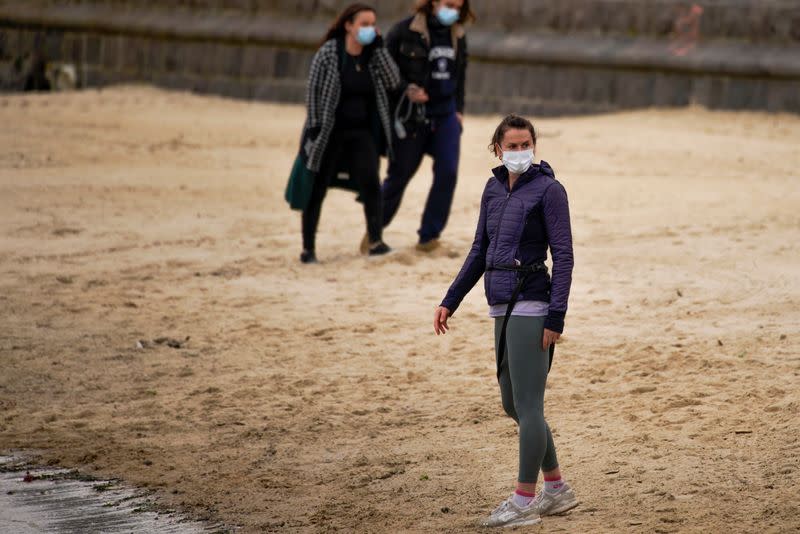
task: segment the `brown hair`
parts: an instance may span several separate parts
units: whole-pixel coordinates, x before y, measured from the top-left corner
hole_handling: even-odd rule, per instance
[[[322,41],[324,43],[333,38],[341,38],[346,34],[345,25],[348,22],[352,23],[358,14],[364,11],[376,12],[374,7],[363,3],[353,3],[346,7],[331,25]]]
[[[510,114],[503,119],[496,129],[488,147],[490,152],[496,155],[496,145],[500,145],[506,132],[511,129],[520,129],[529,131],[534,145],[536,144],[537,137],[533,124],[527,119],[518,115]]]
[[[460,15],[458,21],[460,24],[464,24],[468,22],[474,22],[477,20],[475,15],[470,6],[470,0],[464,0],[463,4],[460,10]],[[433,2],[436,0],[417,0],[416,5],[416,12],[425,14],[426,15],[433,15]]]

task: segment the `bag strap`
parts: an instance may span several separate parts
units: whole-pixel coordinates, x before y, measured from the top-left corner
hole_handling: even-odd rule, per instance
[[[505,357],[506,343],[506,336],[507,326],[522,289],[528,277],[532,274],[539,271],[547,271],[546,265],[542,262],[530,265],[498,265],[487,270],[495,270],[514,271],[521,274],[515,287],[508,305],[502,324],[496,357],[497,367],[497,376],[499,381],[502,365]],[[549,349],[549,360],[548,373],[551,367],[554,355],[555,344],[552,344]]]

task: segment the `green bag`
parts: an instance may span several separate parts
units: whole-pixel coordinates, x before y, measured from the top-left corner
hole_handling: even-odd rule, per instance
[[[293,210],[304,210],[306,207],[310,198],[315,178],[315,173],[307,169],[302,157],[298,155],[295,160],[290,174],[285,193],[285,199]]]
[[[302,157],[298,155],[295,160],[292,168],[286,188],[284,197],[289,204],[291,209],[303,211],[306,208],[312,192],[314,182],[316,178],[316,173],[307,169]],[[358,193],[356,200],[359,202],[363,202],[359,184],[348,173],[338,172],[330,179],[329,187],[334,187]]]

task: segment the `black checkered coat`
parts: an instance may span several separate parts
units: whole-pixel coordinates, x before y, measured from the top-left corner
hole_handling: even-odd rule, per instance
[[[341,91],[341,79],[339,66],[342,42],[334,38],[324,43],[316,53],[312,60],[306,95],[307,116],[302,138],[302,149],[304,153],[307,168],[313,172],[319,172],[331,132],[333,129]],[[379,37],[374,44],[368,64],[368,68],[375,88],[376,106],[385,138],[391,140],[391,122],[392,114],[389,102],[388,92],[395,89],[401,82],[399,71],[391,56],[383,45],[382,41]],[[390,141],[387,145],[387,156],[392,158]]]

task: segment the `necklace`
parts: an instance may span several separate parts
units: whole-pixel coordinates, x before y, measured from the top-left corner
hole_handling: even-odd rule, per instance
[[[361,56],[362,55],[355,56],[348,53],[347,55],[350,61],[352,61],[357,72],[361,72],[362,71],[362,67],[360,62]]]

